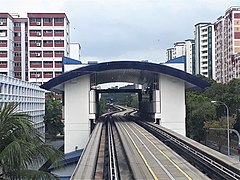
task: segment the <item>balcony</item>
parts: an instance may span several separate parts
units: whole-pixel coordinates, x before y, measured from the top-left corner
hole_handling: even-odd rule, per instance
[[[53,32],[43,32],[43,36],[46,37],[52,37],[53,36]]]
[[[7,62],[5,63],[0,64],[0,68],[7,68]]]
[[[2,53],[1,55],[0,53],[0,58],[7,58],[7,53]]]
[[[7,42],[5,43],[0,43],[0,47],[7,47]]]
[[[0,37],[7,37],[7,31],[1,31],[0,33]]]
[[[64,26],[64,22],[54,22],[54,26]]]
[[[15,56],[14,58],[14,62],[21,62],[21,57],[19,56]]]
[[[43,47],[53,47],[53,43],[51,42],[52,43],[47,43],[43,42]]]
[[[53,57],[53,53],[43,53],[43,57]]]
[[[53,78],[53,73],[52,72],[50,73],[46,73],[45,71],[44,76],[44,78]]]
[[[14,51],[21,51],[21,47],[14,47]]]
[[[14,41],[21,41],[21,37],[19,36],[15,37],[14,36]]]
[[[35,32],[36,31],[32,32],[30,30],[30,37],[41,37],[42,36],[41,31]]]
[[[36,43],[34,42],[30,42],[30,47],[41,47],[41,41],[40,41]]]
[[[60,53],[56,53],[55,51],[55,57],[63,57],[64,56],[64,52]]]
[[[21,71],[21,67],[19,66],[15,66],[14,69],[14,71]]]
[[[60,32],[54,32],[54,36],[57,37],[64,37],[64,31]]]
[[[21,27],[14,27],[14,31],[21,31]]]
[[[55,77],[56,77],[62,74],[61,72],[55,72]]]
[[[53,63],[44,63],[43,67],[46,68],[53,68]]]
[[[34,73],[30,73],[30,78],[36,78],[34,79],[42,78],[42,76],[39,72],[38,74]]]
[[[56,43],[55,41],[54,46],[57,47],[64,47],[64,42],[58,43],[60,42]]]
[[[55,63],[55,68],[62,68],[62,63],[56,62]]]
[[[29,25],[32,26],[41,26],[41,22],[30,22]]]
[[[53,22],[45,22],[44,21],[43,26],[53,26]]]
[[[30,57],[34,58],[35,57],[39,58],[42,57],[41,53],[30,53]]]
[[[40,63],[32,63],[31,61],[30,66],[30,68],[42,68],[42,64]]]

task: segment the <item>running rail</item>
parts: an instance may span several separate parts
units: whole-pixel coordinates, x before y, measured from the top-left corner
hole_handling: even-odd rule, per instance
[[[109,151],[109,159],[110,171],[109,169],[110,173],[110,177],[108,177],[112,180],[118,180],[119,174],[117,166],[116,154],[115,147],[114,138],[112,130],[112,126],[110,122],[107,123],[109,123],[108,126],[108,139],[109,147],[108,145]]]

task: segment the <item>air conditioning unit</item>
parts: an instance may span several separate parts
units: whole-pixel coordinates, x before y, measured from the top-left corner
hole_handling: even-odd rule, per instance
[[[41,33],[39,32],[38,31],[37,36],[41,36]]]
[[[41,46],[41,43],[36,43],[36,46],[39,47]]]
[[[0,25],[3,25],[5,23],[1,22],[0,21]]]
[[[37,25],[41,25],[41,22],[36,22]]]
[[[39,57],[41,56],[41,53],[37,53],[36,56]]]

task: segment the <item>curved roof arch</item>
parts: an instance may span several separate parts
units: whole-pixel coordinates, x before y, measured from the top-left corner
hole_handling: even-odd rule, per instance
[[[68,81],[84,75],[97,73],[98,79],[98,84],[110,82],[128,82],[143,83],[148,81],[148,76],[154,73],[163,74],[177,78],[178,78],[184,81],[192,87],[196,86],[201,88],[205,88],[209,86],[207,82],[200,79],[192,75],[185,72],[165,65],[146,62],[136,61],[115,61],[111,62],[105,62],[87,66],[81,67],[68,72],[66,72],[61,75],[50,80],[42,85],[41,84],[41,88],[48,90],[59,91],[64,91],[59,87]]]

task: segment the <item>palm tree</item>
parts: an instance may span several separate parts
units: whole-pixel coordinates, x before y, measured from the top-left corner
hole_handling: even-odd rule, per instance
[[[57,177],[50,173],[37,170],[35,169],[48,160],[54,162],[55,158],[61,157],[61,153],[50,146],[45,144],[42,140],[41,136],[36,130],[33,126],[27,114],[17,111],[18,104],[7,104],[2,107],[0,111],[0,179],[56,179]]]

